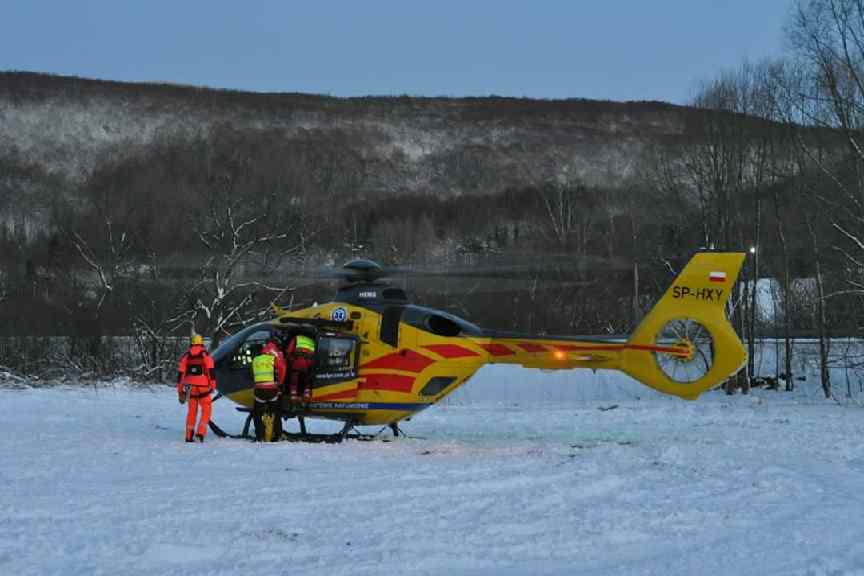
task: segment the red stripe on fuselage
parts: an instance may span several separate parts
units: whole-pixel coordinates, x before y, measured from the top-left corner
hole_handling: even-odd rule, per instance
[[[647,345],[630,344],[625,347],[631,349],[658,352],[662,352],[681,355],[685,355],[689,353],[688,349],[683,347],[675,346]]]
[[[361,370],[370,369],[388,369],[399,370],[418,373],[423,371],[427,367],[435,362],[427,357],[419,354],[411,350],[406,349],[401,351],[384,356],[361,366]]]
[[[449,344],[441,344],[437,345],[427,345],[423,347],[445,358],[450,358],[473,357],[480,356],[477,352],[461,346]]]
[[[515,355],[515,352],[509,348],[501,344],[493,343],[489,344],[478,344],[493,356],[502,356]]]
[[[601,346],[593,345],[571,345],[561,344],[554,347],[556,350],[565,351],[590,352],[617,351],[628,349],[655,352],[662,352],[680,355],[684,355],[688,353],[687,348],[672,346],[649,345],[631,344],[617,344]]]
[[[383,390],[410,393],[416,377],[399,375],[381,374],[374,374],[365,376],[365,382],[361,381],[360,385],[360,389],[365,390]]]
[[[343,391],[325,395],[320,397],[314,398],[313,402],[324,401],[350,400],[355,398],[356,394],[356,389],[350,389],[352,390]]]
[[[527,352],[544,352],[547,350],[545,346],[539,344],[528,342],[521,342],[516,345]]]

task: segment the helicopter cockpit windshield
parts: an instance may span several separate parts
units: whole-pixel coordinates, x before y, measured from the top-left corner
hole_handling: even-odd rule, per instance
[[[226,364],[232,368],[247,367],[251,360],[264,344],[274,333],[274,327],[269,324],[258,324],[246,328],[224,340],[213,354],[213,358],[217,366]]]
[[[217,385],[220,392],[224,394],[229,394],[250,387],[252,383],[251,371],[250,366],[254,357],[260,352],[267,340],[271,338],[276,331],[272,325],[266,324],[257,324],[244,329],[225,340],[213,353]]]

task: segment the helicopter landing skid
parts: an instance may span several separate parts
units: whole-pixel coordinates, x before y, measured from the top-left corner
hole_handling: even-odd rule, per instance
[[[335,444],[340,443],[346,439],[362,441],[371,441],[375,440],[376,436],[371,434],[351,433],[343,435],[338,433],[334,434],[325,434],[307,433],[307,434],[283,432],[281,440],[292,442],[322,443]]]
[[[247,417],[241,434],[231,434],[226,432],[213,422],[212,418],[208,423],[208,425],[215,435],[221,438],[225,438],[226,437],[234,439],[249,439],[254,440],[255,438],[249,434],[249,431],[252,419],[251,412]]]
[[[340,443],[347,439],[362,441],[373,441],[378,439],[383,429],[374,434],[366,434],[356,431],[354,421],[347,421],[339,432],[332,434],[308,433],[303,416],[297,416],[300,423],[301,432],[295,433],[283,431],[279,439],[285,441],[293,442],[326,443],[333,444]],[[220,438],[244,439],[255,440],[255,436],[249,433],[252,421],[252,415],[248,409],[238,407],[237,411],[248,412],[241,434],[229,434],[211,420],[208,424],[211,430]],[[402,436],[406,436],[403,431]]]
[[[340,432],[332,434],[319,434],[307,432],[303,417],[298,417],[301,427],[301,433],[293,433],[283,431],[281,439],[293,442],[328,443],[340,443],[347,439],[370,442],[377,440],[384,442],[389,442],[400,437],[405,438],[424,439],[420,437],[409,436],[395,422],[385,426],[375,433],[361,433],[356,430],[354,422],[347,421]],[[388,429],[392,431],[393,437],[382,437],[381,434]]]

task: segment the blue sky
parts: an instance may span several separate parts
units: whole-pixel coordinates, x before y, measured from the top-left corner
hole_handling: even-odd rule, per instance
[[[533,1],[369,0],[312,2],[216,0],[82,1],[5,0],[0,19],[0,70],[27,70],[127,81],[163,81],[243,90],[309,92],[342,96],[395,94],[465,96],[497,95],[548,98],[580,97],[619,100],[664,100],[682,104],[692,97],[700,80],[710,79],[720,69],[737,66],[745,57],[754,60],[779,54],[783,46],[783,27],[794,0],[611,0]]]

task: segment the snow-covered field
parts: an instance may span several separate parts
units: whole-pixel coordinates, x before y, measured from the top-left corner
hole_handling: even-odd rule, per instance
[[[170,387],[132,388],[128,386],[0,389],[3,431],[0,437],[0,574],[327,574],[536,574],[839,575],[864,574],[864,408],[825,401],[812,396],[756,391],[752,397],[710,394],[693,403],[657,396],[632,383],[604,382],[569,375],[568,391],[582,383],[580,398],[566,397],[560,373],[525,383],[523,371],[487,370],[453,401],[422,413],[403,426],[414,438],[369,443],[350,441],[340,445],[258,444],[209,436],[204,446],[182,442],[183,411]],[[244,417],[222,400],[215,405],[215,419],[225,430],[238,431]],[[502,402],[492,401],[497,385],[510,391]]]

